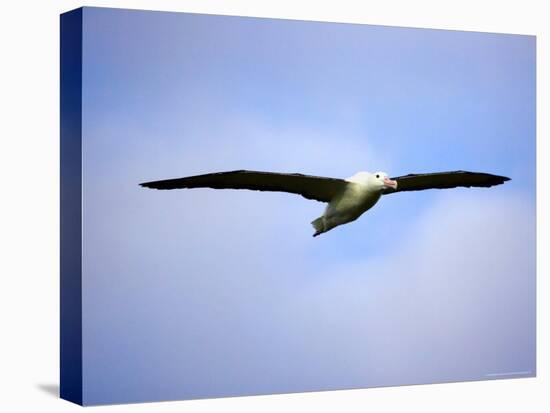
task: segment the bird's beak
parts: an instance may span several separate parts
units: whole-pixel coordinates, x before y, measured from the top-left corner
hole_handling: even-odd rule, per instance
[[[394,189],[395,191],[397,188],[397,181],[389,179],[390,178],[385,177],[383,182],[385,187]]]

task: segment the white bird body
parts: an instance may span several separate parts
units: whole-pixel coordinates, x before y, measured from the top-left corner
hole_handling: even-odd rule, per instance
[[[387,187],[395,187],[397,183],[388,179],[387,174],[380,172],[373,174],[366,172],[359,172],[354,175],[346,179],[347,184],[343,190],[332,199],[328,204],[323,215],[312,222],[316,231],[314,237],[337,226],[351,222],[357,219],[365,212],[374,206],[382,196],[383,190]]]

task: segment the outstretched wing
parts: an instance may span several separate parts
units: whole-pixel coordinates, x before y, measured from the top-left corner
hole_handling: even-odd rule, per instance
[[[280,173],[239,170],[236,171],[213,173],[188,177],[140,183],[144,187],[162,190],[184,188],[200,188],[204,187],[218,189],[243,189],[265,191],[287,192],[301,195],[306,198],[328,203],[339,191],[344,189],[347,184],[345,180],[339,179],[306,175],[295,173]]]
[[[411,174],[391,179],[397,181],[397,189],[387,188],[383,194],[388,194],[406,191],[415,191],[429,189],[443,189],[459,187],[489,187],[501,184],[511,179],[506,177],[485,173],[462,171],[454,171],[450,172],[444,172],[420,174]]]

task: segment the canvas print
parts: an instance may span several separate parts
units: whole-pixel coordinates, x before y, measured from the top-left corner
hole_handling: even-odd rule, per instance
[[[83,405],[126,403],[530,377],[535,376],[535,239],[535,36],[85,7],[61,15],[61,397]]]

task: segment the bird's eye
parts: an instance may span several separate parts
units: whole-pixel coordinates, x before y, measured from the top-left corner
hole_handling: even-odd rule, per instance
[[[378,173],[376,176],[377,180],[380,176]]]

